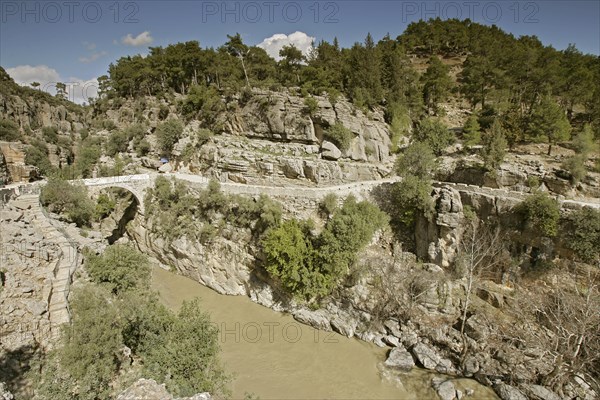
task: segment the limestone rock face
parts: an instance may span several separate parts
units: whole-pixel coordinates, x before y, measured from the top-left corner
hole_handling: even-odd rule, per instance
[[[420,217],[417,221],[416,232],[417,255],[422,258],[430,262],[447,268],[453,262],[457,252],[461,234],[461,228],[464,217],[461,199],[459,192],[451,188],[434,188],[433,197],[436,212],[432,220],[428,220],[424,217]]]
[[[38,171],[36,167],[30,166],[25,164],[25,145],[20,143],[6,142],[0,142],[0,179],[3,179],[5,183],[12,182],[27,182],[38,177]]]
[[[45,101],[43,97],[38,98],[0,93],[0,118],[15,121],[21,129],[28,128],[34,130],[39,127],[48,126],[53,126],[66,133],[77,132],[87,125],[87,118],[83,110],[74,105],[68,109],[64,105],[50,104]]]

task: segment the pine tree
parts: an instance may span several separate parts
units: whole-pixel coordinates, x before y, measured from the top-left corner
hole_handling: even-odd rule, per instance
[[[427,106],[433,109],[437,109],[438,104],[446,99],[453,85],[452,81],[448,74],[449,70],[449,67],[441,62],[437,56],[432,56],[429,60],[428,65],[429,65],[425,73],[422,77],[424,99]]]
[[[484,137],[483,159],[485,165],[488,170],[493,171],[497,170],[504,159],[506,152],[507,142],[505,136],[505,131],[501,124],[498,120],[495,120],[492,125],[489,131],[487,131]]]
[[[529,133],[535,138],[545,138],[549,143],[547,156],[550,156],[553,145],[569,139],[571,127],[564,112],[558,104],[549,96],[545,96],[534,108],[528,124]]]
[[[464,144],[468,146],[476,145],[480,143],[481,139],[481,135],[480,126],[476,114],[472,114],[466,121],[463,127],[463,136]]]

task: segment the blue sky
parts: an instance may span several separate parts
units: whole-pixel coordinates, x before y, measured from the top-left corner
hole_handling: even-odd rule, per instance
[[[461,17],[487,24],[495,24],[516,35],[536,35],[545,43],[563,50],[570,42],[586,53],[600,54],[600,0],[568,1],[387,1],[241,1],[233,2],[211,1],[52,1],[15,1],[3,0],[0,4],[0,64],[19,81],[49,81],[55,79],[86,82],[106,73],[109,64],[123,55],[146,53],[148,46],[163,46],[180,41],[198,40],[202,46],[219,46],[225,42],[227,34],[240,32],[248,45],[261,44],[275,55],[277,48],[290,41],[306,48],[312,38],[330,40],[336,35],[343,46],[349,46],[358,41],[362,41],[369,31],[377,41],[388,32],[394,37],[400,34],[411,21],[439,16],[443,18]],[[289,37],[284,36],[295,32],[301,32]]]

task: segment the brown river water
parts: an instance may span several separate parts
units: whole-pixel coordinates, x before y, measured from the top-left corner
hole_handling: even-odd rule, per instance
[[[195,281],[159,268],[153,268],[152,288],[159,292],[161,300],[167,306],[177,311],[184,300],[200,298],[205,310],[210,313],[211,319],[220,329],[221,358],[226,370],[233,378],[230,385],[233,399],[243,399],[246,394],[253,394],[263,400],[278,399],[439,399],[430,386],[431,378],[436,375],[417,368],[407,374],[399,375],[402,383],[385,378],[379,369],[388,350],[353,338],[347,338],[338,334],[316,330],[311,327],[297,322],[289,315],[277,312],[252,302],[249,298],[242,296],[229,296],[221,295]],[[471,399],[497,399],[492,390],[467,379],[455,380],[456,387],[462,390],[469,388],[476,390]]]

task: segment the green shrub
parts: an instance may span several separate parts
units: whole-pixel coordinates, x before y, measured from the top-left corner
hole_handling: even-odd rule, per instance
[[[338,206],[338,196],[333,193],[328,193],[319,203],[319,212],[323,217],[327,218],[333,214],[337,210]]]
[[[426,143],[436,155],[441,155],[444,148],[454,143],[455,139],[454,135],[439,119],[431,118],[426,118],[419,123],[413,133],[414,140]]]
[[[354,138],[354,134],[347,128],[341,123],[336,123],[324,132],[324,135],[326,139],[332,142],[342,150],[344,151],[349,149],[352,141]]]
[[[28,165],[32,165],[38,168],[42,175],[47,176],[55,170],[51,163],[49,159],[49,152],[46,143],[38,139],[34,139],[31,143],[25,150],[25,163]]]
[[[93,169],[100,158],[101,154],[102,139],[98,137],[90,136],[80,144],[78,155],[75,160],[75,169],[80,176],[84,178],[87,178],[92,176]]]
[[[183,126],[181,122],[177,120],[169,120],[165,122],[160,124],[156,129],[155,135],[156,135],[159,148],[166,155],[170,155],[174,145],[178,142],[183,132]]]
[[[312,96],[304,97],[304,101],[305,111],[308,115],[313,116],[316,112],[318,109],[318,104],[317,100],[313,97]]]
[[[495,120],[492,124],[491,128],[485,133],[483,143],[484,141],[482,155],[486,168],[491,171],[496,171],[500,166],[506,155],[506,149],[508,145],[506,138],[506,132],[499,121]]]
[[[41,189],[40,200],[43,205],[48,207],[53,212],[65,214],[70,221],[75,223],[80,227],[89,225],[94,214],[95,206],[91,199],[88,197],[87,188],[81,185],[74,185],[66,181],[56,177],[51,177],[46,185]]]
[[[558,224],[560,216],[560,209],[557,201],[549,197],[546,193],[538,191],[531,195],[520,204],[517,209],[523,216],[524,221],[532,230],[532,232],[539,232],[542,236],[552,237],[556,236],[558,232]]]
[[[115,294],[119,294],[137,288],[147,288],[149,283],[150,275],[150,267],[146,256],[140,253],[133,248],[125,245],[113,245],[108,247],[100,256],[89,254],[86,259],[85,268],[94,282],[106,285],[111,292]]]
[[[153,341],[152,345],[147,348],[144,355],[144,375],[165,383],[168,391],[178,397],[183,396],[189,397],[200,392],[209,392],[213,395],[218,396],[226,392],[225,385],[229,378],[225,373],[219,362],[219,353],[218,328],[211,323],[209,314],[203,311],[199,299],[195,299],[189,302],[184,302],[177,317],[171,323],[166,326],[165,332]]]
[[[80,130],[79,133],[81,140],[84,141],[89,135],[89,130],[86,128],[84,128]]]
[[[585,166],[586,157],[582,154],[578,154],[570,157],[562,163],[562,167],[570,173],[571,179],[571,183],[575,184],[581,181],[586,177],[587,173]]]
[[[421,214],[428,218],[433,217],[434,206],[431,194],[432,190],[431,181],[422,179],[412,175],[408,175],[402,181],[394,185],[392,191],[392,197],[396,206],[390,212],[392,219],[400,223],[406,227],[411,228],[415,225],[417,214]]]
[[[46,126],[42,128],[42,135],[44,139],[47,143],[56,144],[58,143],[58,132],[57,128],[49,126]]]
[[[201,128],[196,132],[196,136],[197,144],[200,147],[209,141],[214,135],[214,134],[211,130],[203,128]]]
[[[113,200],[110,196],[105,193],[101,193],[98,197],[96,206],[95,207],[95,218],[98,220],[105,218],[113,212],[115,208],[116,204],[115,200]]]
[[[129,141],[128,133],[123,131],[115,131],[110,135],[106,144],[106,154],[112,157],[121,152],[126,152],[128,147]]]
[[[309,299],[314,296],[324,295],[328,286],[327,277],[313,264],[314,254],[311,237],[303,222],[295,220],[289,220],[268,232],[262,242],[266,259],[265,268],[271,276],[276,277],[287,291],[298,296]]]
[[[423,179],[430,179],[437,168],[437,161],[433,152],[426,142],[414,142],[409,146],[398,157],[395,164],[395,171],[399,176],[404,177],[411,175]]]
[[[590,264],[600,262],[600,210],[596,210],[589,207],[585,207],[576,211],[569,216],[568,220],[571,224],[571,228],[567,233],[567,246],[575,252],[579,259]]]
[[[472,114],[466,121],[463,127],[463,136],[464,144],[468,146],[476,145],[481,142],[481,129],[479,124],[478,119],[476,114]]]
[[[404,104],[394,103],[387,109],[387,118],[390,124],[391,136],[391,150],[394,154],[399,150],[398,145],[400,138],[409,134],[412,123],[408,109]]]
[[[138,142],[134,145],[134,148],[138,157],[146,156],[150,151],[151,150],[151,146],[149,142],[144,138]]]
[[[296,298],[311,301],[327,295],[345,278],[349,275],[357,253],[369,243],[376,230],[387,225],[387,217],[375,206],[367,202],[358,202],[350,195],[344,202],[341,208],[337,209],[321,234],[317,237],[312,236],[310,223],[294,220],[287,221],[267,231],[261,243],[266,258],[265,268],[271,275],[279,280],[282,286]]]
[[[15,122],[1,118],[0,123],[0,141],[6,141],[11,142],[20,140],[21,136],[19,132],[19,127]]]

